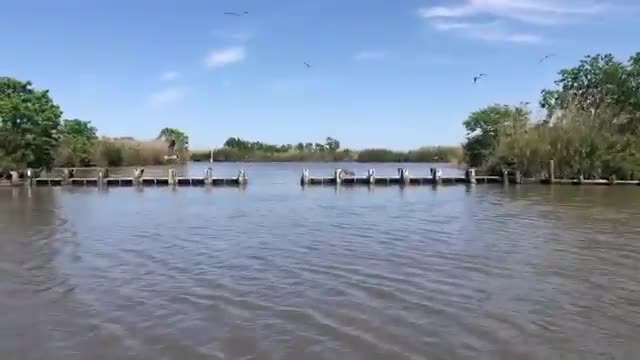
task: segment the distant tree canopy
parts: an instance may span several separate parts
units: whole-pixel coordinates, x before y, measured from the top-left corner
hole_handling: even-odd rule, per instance
[[[174,150],[177,152],[184,152],[188,151],[189,142],[189,138],[185,133],[180,130],[173,128],[163,128],[160,132],[156,139],[164,141],[168,143],[168,147],[172,150]]]
[[[292,151],[303,152],[337,152],[340,148],[340,142],[332,137],[327,137],[325,144],[317,143],[299,143],[296,145],[289,144],[277,145],[265,143],[258,141],[247,141],[237,137],[232,137],[227,139],[223,145],[226,148],[234,149],[247,152],[283,153]]]
[[[32,88],[31,82],[24,82],[8,77],[0,77],[0,168],[22,168],[29,167],[38,168],[42,167],[47,168],[52,166],[54,161],[54,154],[58,145],[61,122],[62,112],[59,106],[53,102],[47,90],[39,90]]]

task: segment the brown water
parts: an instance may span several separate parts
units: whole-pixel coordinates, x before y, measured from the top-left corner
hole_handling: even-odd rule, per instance
[[[217,175],[234,175],[241,166],[247,170],[251,183],[247,188],[121,188],[0,189],[0,359],[550,359],[638,359],[640,352],[640,187],[554,187],[531,185],[505,188],[491,185],[440,187],[341,188],[323,187],[301,189],[297,184],[303,164],[215,164]],[[333,165],[311,165],[312,173],[329,175]],[[379,174],[393,174],[398,165],[376,165]],[[186,173],[201,174],[208,163],[181,169]],[[413,166],[410,173],[428,172],[428,166]],[[361,174],[369,165],[348,165]]]

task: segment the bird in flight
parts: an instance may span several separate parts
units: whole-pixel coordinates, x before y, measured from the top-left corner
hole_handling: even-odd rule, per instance
[[[474,84],[476,83],[482,78],[488,75],[484,73],[481,73],[473,78],[473,82]]]
[[[308,68],[311,68],[311,65],[309,63],[305,62],[304,61],[304,65]]]
[[[554,54],[548,54],[539,59],[539,63],[541,64],[542,63],[548,59],[557,55]]]
[[[240,16],[247,15],[250,13],[247,11],[245,11],[241,13],[237,12],[224,12],[224,15],[231,16]]]

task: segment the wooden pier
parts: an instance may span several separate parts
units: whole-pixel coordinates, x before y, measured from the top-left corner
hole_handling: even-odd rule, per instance
[[[407,168],[398,168],[398,176],[376,176],[375,169],[369,169],[367,176],[349,176],[341,169],[336,169],[332,177],[311,177],[308,169],[304,169],[300,181],[301,186],[326,185],[338,186],[342,185],[349,186],[358,185],[375,186],[380,185],[384,186],[395,185],[405,186],[424,185],[430,185],[434,186],[441,185],[470,184],[501,184],[505,185],[514,184],[546,184],[569,185],[633,185],[640,186],[640,181],[636,180],[619,181],[613,176],[607,179],[586,180],[582,177],[575,179],[555,179],[553,172],[553,161],[550,161],[550,171],[548,177],[536,179],[522,177],[520,171],[503,170],[502,176],[478,176],[475,169],[469,169],[465,172],[465,176],[442,176],[442,170],[431,167],[429,176],[410,176]]]
[[[169,169],[166,177],[144,177],[144,168],[138,168],[133,171],[133,176],[129,177],[110,177],[108,169],[97,169],[97,177],[75,177],[75,169],[63,169],[63,175],[60,177],[35,177],[31,170],[27,170],[22,180],[17,172],[11,172],[12,177],[9,185],[17,186],[21,185],[32,186],[92,186],[96,187],[100,186],[119,187],[142,186],[148,187],[153,186],[212,186],[216,187],[225,186],[244,186],[249,182],[246,173],[241,169],[237,176],[232,178],[222,178],[213,176],[213,170],[210,168],[206,170],[203,177],[178,177],[175,169]]]

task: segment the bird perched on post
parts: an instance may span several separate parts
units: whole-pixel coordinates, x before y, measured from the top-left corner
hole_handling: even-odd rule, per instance
[[[481,73],[473,78],[473,82],[474,84],[476,83],[482,78],[488,75],[484,73]]]

